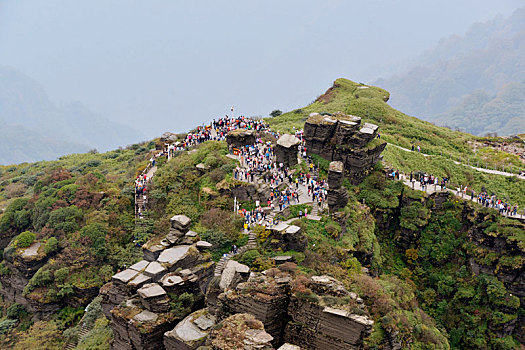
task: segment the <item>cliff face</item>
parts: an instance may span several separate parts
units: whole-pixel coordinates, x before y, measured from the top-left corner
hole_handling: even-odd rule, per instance
[[[473,312],[478,318],[468,321],[474,324],[479,322],[488,334],[479,336],[484,338],[493,337],[512,337],[523,344],[525,339],[524,317],[521,311],[525,304],[525,249],[524,240],[525,224],[515,219],[502,218],[494,209],[481,207],[469,202],[459,200],[448,193],[435,193],[430,195],[403,187],[398,194],[397,205],[387,209],[380,207],[371,209],[378,223],[382,223],[379,227],[383,240],[391,239],[395,240],[395,247],[410,269],[417,270],[415,279],[422,296],[422,302],[429,306],[437,308],[447,304],[450,315],[442,315],[440,321],[451,329],[458,326],[457,322]],[[384,221],[387,214],[392,219]],[[470,347],[467,342],[461,346]]]
[[[312,113],[304,125],[304,139],[309,153],[318,155],[330,161],[339,161],[343,162],[347,176],[352,184],[356,184],[360,183],[370,170],[380,159],[380,155],[387,143],[380,141],[372,141],[376,138],[378,131],[378,126],[373,124],[367,123],[361,125],[361,118],[359,117],[337,113],[334,115],[321,115],[317,113]]]

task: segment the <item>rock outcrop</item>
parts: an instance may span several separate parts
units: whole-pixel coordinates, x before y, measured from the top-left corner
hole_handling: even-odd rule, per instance
[[[288,134],[283,134],[277,141],[275,148],[276,162],[278,164],[282,163],[284,167],[294,167],[298,162],[298,147],[300,143],[301,143],[299,139],[292,135]]]
[[[208,251],[211,245],[207,242],[200,240],[197,234],[189,230],[192,221],[184,215],[175,215],[171,220],[170,233],[163,238],[156,238],[144,246],[144,259],[113,276],[112,281],[100,289],[103,310],[106,316],[112,320],[111,325],[114,335],[113,349],[164,349],[164,333],[171,331],[176,324],[190,312],[202,307],[214,270],[214,264]],[[178,344],[172,337],[165,341],[169,344]]]
[[[368,123],[361,125],[361,118],[359,117],[337,113],[334,115],[321,115],[317,113],[312,113],[305,123],[304,130],[304,139],[309,153],[318,155],[330,161],[339,161],[343,162],[346,174],[352,184],[356,184],[360,183],[374,165],[381,157],[381,153],[384,149],[387,143],[380,141],[375,141],[379,126]]]
[[[211,331],[205,344],[213,350],[239,349],[248,350],[274,350],[271,344],[272,336],[265,331],[262,323],[254,318],[251,314],[235,314],[222,321],[216,328]]]
[[[242,129],[238,129],[229,132],[226,137],[227,144],[231,148],[240,148],[249,145],[255,144],[255,131],[253,130]]]
[[[368,316],[362,300],[354,293],[349,293],[339,281],[327,276],[314,276],[309,279],[304,276],[295,276],[289,273],[290,266],[281,265],[285,268],[268,270],[263,273],[253,274],[248,281],[239,284],[234,288],[225,290],[218,297],[218,309],[216,314],[219,319],[224,319],[231,315],[242,313],[248,313],[252,315],[264,325],[264,329],[273,337],[272,344],[276,347],[284,343],[294,344],[300,348],[316,350],[347,349],[357,349],[361,347],[364,337],[370,334],[373,322]]]
[[[348,201],[348,194],[346,188],[342,187],[344,176],[344,164],[339,161],[334,161],[329,164],[328,179],[328,183],[329,187],[328,191],[327,200],[331,213],[332,212],[338,209],[343,208],[347,205]]]
[[[302,252],[306,250],[308,242],[307,237],[303,233],[300,227],[295,225],[289,225],[284,223],[280,223],[270,228],[270,235],[266,241],[269,246],[274,250],[282,249],[282,251],[287,251],[292,250]]]

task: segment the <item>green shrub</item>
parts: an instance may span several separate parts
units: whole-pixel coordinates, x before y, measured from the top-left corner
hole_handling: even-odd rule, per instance
[[[25,231],[16,237],[15,242],[15,246],[18,248],[26,248],[30,246],[35,240],[37,236],[33,233],[29,231]]]
[[[14,303],[8,307],[6,314],[9,319],[12,319],[17,320],[26,313],[25,307],[23,305],[16,303]]]
[[[46,254],[50,254],[57,251],[58,249],[58,240],[54,237],[50,237],[46,243],[44,247],[44,251]]]
[[[0,335],[6,334],[11,328],[15,327],[18,321],[13,319],[6,319],[0,322]]]
[[[54,276],[54,278],[57,284],[61,284],[65,282],[65,281],[69,275],[69,269],[70,268],[64,267],[55,271]]]

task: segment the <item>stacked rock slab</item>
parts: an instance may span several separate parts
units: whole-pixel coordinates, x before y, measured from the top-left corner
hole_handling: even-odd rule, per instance
[[[304,139],[309,153],[318,155],[330,161],[339,161],[343,162],[346,173],[351,183],[355,184],[359,184],[376,162],[380,160],[382,152],[387,144],[382,141],[372,145],[368,144],[377,137],[378,126],[373,124],[367,123],[361,125],[361,118],[359,117],[337,113],[334,115],[321,115],[317,113],[312,113],[305,123],[304,130]]]
[[[164,334],[164,345],[167,350],[193,350],[204,344],[209,333],[216,324],[216,317],[207,310],[209,309],[202,309],[191,314],[177,324],[173,330],[169,331]]]
[[[325,306],[319,301],[313,303],[310,299],[292,295],[288,309],[288,313],[292,320],[287,324],[285,332],[285,341],[307,349],[320,350],[360,349],[364,338],[372,331],[373,321],[366,316],[355,314],[341,307],[333,307]],[[356,294],[348,292],[340,282],[328,276],[312,276],[310,287],[317,296],[344,297],[349,297],[362,307],[363,302]]]
[[[332,212],[340,208],[344,208],[348,202],[348,194],[346,188],[342,187],[342,183],[344,178],[344,164],[339,161],[334,161],[329,164],[328,179],[328,184],[329,186],[327,200],[331,213]]]
[[[177,244],[191,244],[196,242],[197,234],[189,230],[191,223],[191,219],[184,215],[175,215],[170,220],[170,232],[163,239],[150,241],[143,246],[144,259],[148,261],[155,261],[163,251]]]
[[[294,167],[298,162],[298,145],[300,144],[300,140],[294,136],[289,134],[283,134],[277,141],[275,148],[275,152],[277,164],[282,163],[284,167]]]
[[[233,314],[240,313],[248,313],[254,316],[258,320],[262,322],[267,332],[271,334],[274,339],[274,345],[281,344],[282,335],[287,318],[286,313],[289,301],[290,284],[291,280],[290,276],[276,277],[274,278],[259,274],[246,282],[238,284],[236,288],[227,290],[219,296],[219,308],[218,317],[221,319]]]
[[[101,290],[103,310],[106,316],[112,320],[111,325],[114,335],[113,349],[131,350],[140,349],[164,349],[163,335],[174,327],[180,320],[175,313],[170,312],[170,295],[179,295],[183,293],[188,293],[194,296],[194,300],[203,300],[213,275],[214,269],[214,264],[208,251],[211,247],[210,243],[201,240],[195,232],[189,230],[192,221],[184,215],[177,215],[171,218],[170,233],[160,240],[156,239],[145,245],[143,260],[118,273],[112,277],[112,281],[104,286]],[[197,302],[194,306],[201,307]],[[152,248],[158,245],[158,249]]]
[[[241,148],[245,146],[255,144],[255,130],[238,129],[229,132],[226,137],[227,144],[231,148]]]
[[[302,232],[301,227],[294,225],[290,225],[283,223],[279,223],[278,225],[274,226],[270,229],[271,233],[267,240],[271,248],[275,250],[280,249],[284,251],[295,250],[293,251],[305,252],[308,242],[307,238]]]

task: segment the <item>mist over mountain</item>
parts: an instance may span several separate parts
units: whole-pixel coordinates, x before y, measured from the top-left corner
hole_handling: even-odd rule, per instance
[[[91,111],[79,102],[72,102],[57,106],[49,98],[44,89],[40,84],[23,74],[11,68],[5,67],[0,67],[0,132],[2,136],[0,140],[0,164],[7,164],[52,159],[65,154],[83,152],[93,149],[101,151],[140,141],[143,136],[140,132],[129,127],[109,120]]]
[[[525,8],[519,8],[509,18],[497,17],[491,21],[472,25],[464,36],[454,36],[441,40],[434,49],[426,52],[417,59],[410,68],[403,73],[389,78],[380,79],[373,83],[390,91],[392,95],[390,102],[394,107],[423,119],[477,134],[493,132],[509,135],[525,131],[525,111],[518,107],[519,97],[511,90],[519,89],[525,77]]]

